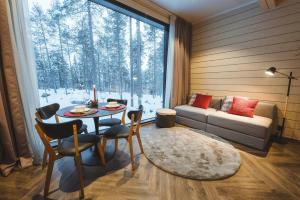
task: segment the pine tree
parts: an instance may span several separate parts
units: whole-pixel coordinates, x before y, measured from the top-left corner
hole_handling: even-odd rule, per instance
[[[133,74],[133,43],[132,26],[132,18],[130,18],[130,23],[129,27],[130,31],[130,59],[129,57],[130,61],[130,65],[129,63],[130,67],[130,94],[131,98],[130,101],[131,103],[130,104],[132,108],[134,104],[134,99],[133,101],[134,95],[133,97],[134,93],[133,86],[134,84],[133,79],[134,75]]]
[[[136,54],[137,58],[137,66],[136,64],[137,70],[137,88],[138,104],[141,105],[142,103],[142,96],[143,92],[142,87],[142,72],[141,65],[142,47],[141,31],[140,28],[140,21],[136,20],[137,33],[137,50]]]

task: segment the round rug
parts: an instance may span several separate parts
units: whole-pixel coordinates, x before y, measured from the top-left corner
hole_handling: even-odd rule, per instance
[[[200,130],[193,130],[183,127],[161,128],[152,127],[146,127],[142,129],[142,140],[145,156],[156,166],[172,174],[188,178],[202,180],[216,180],[231,176],[237,172],[240,166],[241,160],[238,150],[226,141],[217,136],[205,132]]]

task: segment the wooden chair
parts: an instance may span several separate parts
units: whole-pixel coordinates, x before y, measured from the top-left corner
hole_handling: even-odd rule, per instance
[[[132,170],[133,172],[135,168],[134,165],[134,156],[132,138],[135,135],[137,138],[141,153],[143,153],[143,148],[140,136],[140,132],[141,120],[143,111],[143,107],[144,106],[140,105],[138,110],[133,110],[128,112],[127,116],[130,118],[131,122],[130,127],[129,127],[125,125],[117,125],[113,126],[104,132],[103,139],[103,148],[104,148],[103,152],[105,152],[107,140],[113,139],[117,140],[118,139],[126,139],[129,144],[130,150],[131,160]]]
[[[37,107],[35,115],[40,121],[47,120],[53,117],[55,117],[56,124],[60,122],[59,118],[56,114],[60,107],[60,105],[56,103],[42,107],[38,108]],[[42,169],[44,169],[46,165],[48,156],[48,155],[45,149],[44,151],[42,165]],[[87,134],[88,133],[87,129],[87,125],[83,124],[79,131],[80,134],[83,133]],[[54,148],[58,147],[57,146],[57,140],[51,140],[50,145]],[[49,139],[51,139],[50,137]]]
[[[125,125],[125,121],[126,111],[125,109],[123,113],[121,119],[116,118],[112,118],[112,116],[110,116],[110,118],[99,120],[99,127],[102,126],[107,126],[111,127],[115,125]],[[127,106],[127,100],[119,99],[115,99],[109,98],[108,97],[107,102],[117,102],[118,104],[122,104],[126,106]],[[118,139],[115,139],[115,152],[117,151],[118,147]]]
[[[99,121],[99,125],[102,126],[111,126],[118,125],[122,124],[125,125],[125,120],[126,110],[125,110],[122,115],[122,118],[120,119],[116,118],[112,118],[112,115],[111,118],[103,119]],[[127,100],[119,99],[113,99],[109,98],[108,100],[107,98],[107,102],[117,102],[119,104],[123,104],[123,105],[127,106]]]
[[[49,124],[36,119],[37,123],[35,127],[44,145],[46,150],[49,155],[49,163],[47,169],[44,191],[44,197],[48,196],[50,185],[51,177],[55,160],[59,159],[66,156],[70,156],[74,157],[75,162],[78,173],[80,180],[80,197],[84,197],[84,187],[82,169],[81,152],[90,148],[95,145],[97,145],[102,164],[105,165],[104,155],[102,146],[100,142],[100,138],[95,135],[89,134],[78,134],[78,130],[82,127],[82,120],[77,120],[69,121],[69,122]],[[56,150],[50,144],[49,138],[57,139],[60,141]],[[68,139],[72,137],[72,140]]]

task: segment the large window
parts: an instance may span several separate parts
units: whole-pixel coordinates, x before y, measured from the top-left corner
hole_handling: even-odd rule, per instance
[[[32,37],[37,65],[37,72],[40,100],[41,104],[44,105],[56,102],[63,106],[86,103],[92,96],[92,86],[96,84],[98,99],[103,102],[108,98],[120,98],[128,100],[129,108],[136,108],[139,104],[143,104],[145,108],[144,119],[148,119],[154,117],[156,109],[163,106],[164,88],[164,77],[166,53],[167,26],[163,24],[142,16],[118,6],[102,0],[29,0],[31,23]]]

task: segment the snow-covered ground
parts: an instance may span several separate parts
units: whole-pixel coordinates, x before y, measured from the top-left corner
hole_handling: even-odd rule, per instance
[[[74,90],[69,89],[66,94],[65,89],[61,88],[56,90],[56,94],[53,89],[45,91],[46,90],[39,90],[40,102],[41,106],[47,105],[53,103],[60,103],[61,108],[72,105],[81,104],[88,101],[93,98],[92,90],[88,93],[84,90]],[[161,108],[163,103],[163,100],[161,96],[154,96],[146,94],[142,96],[142,104],[144,107],[143,120],[155,117],[155,113],[156,109]],[[97,95],[99,102],[106,102],[106,98],[115,98],[119,99],[120,97],[119,93],[98,92],[97,91]],[[130,93],[123,93],[122,99],[128,99],[128,110],[134,109],[138,108],[138,96],[134,95],[133,105],[131,108],[130,101]],[[94,131],[94,126],[93,119],[83,119],[84,123],[88,125],[89,131]],[[121,118],[121,114],[113,116]],[[65,121],[69,119],[61,118],[61,121]],[[126,122],[130,122],[128,118],[126,116]],[[45,95],[46,93],[50,96]]]

